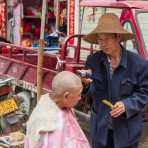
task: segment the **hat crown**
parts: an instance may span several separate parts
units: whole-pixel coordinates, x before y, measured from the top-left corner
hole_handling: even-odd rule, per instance
[[[99,20],[96,28],[96,31],[100,33],[100,32],[105,33],[121,33],[125,32],[125,31],[122,26],[118,18],[115,14],[111,13],[107,13],[103,15],[102,16]]]

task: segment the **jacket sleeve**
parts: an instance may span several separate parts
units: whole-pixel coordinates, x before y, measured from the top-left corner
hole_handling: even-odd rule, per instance
[[[87,58],[85,65],[85,68],[88,69],[92,69],[92,55],[89,55]]]
[[[126,108],[126,117],[129,118],[142,111],[143,111],[144,107],[148,104],[148,62],[144,62],[144,63],[141,64],[143,65],[139,65],[139,69],[140,69],[137,75],[138,79],[138,85],[139,85],[138,89],[134,92],[132,96],[130,96],[127,98],[123,100],[122,100]]]

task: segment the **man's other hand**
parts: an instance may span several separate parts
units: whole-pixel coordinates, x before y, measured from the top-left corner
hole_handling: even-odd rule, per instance
[[[114,118],[118,117],[124,113],[125,113],[126,109],[124,103],[121,101],[117,102],[113,105],[112,111],[110,112],[112,117]]]

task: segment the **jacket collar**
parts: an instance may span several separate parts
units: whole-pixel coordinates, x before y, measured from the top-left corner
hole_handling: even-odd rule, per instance
[[[122,46],[121,47],[121,57],[120,64],[119,65],[125,68],[127,67],[127,53],[126,49]]]
[[[126,68],[127,66],[127,52],[125,48],[121,45],[121,58],[119,66]],[[108,62],[106,54],[105,54],[101,51],[100,50],[101,55],[99,60],[101,61],[99,62],[107,63]]]

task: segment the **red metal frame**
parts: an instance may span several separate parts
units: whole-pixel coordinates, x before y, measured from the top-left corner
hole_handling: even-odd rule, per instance
[[[67,51],[67,49],[68,43],[72,40],[70,39],[74,40],[74,38],[78,38],[78,40],[75,52],[75,56],[73,60],[74,61],[77,63],[79,63],[80,54],[81,44],[81,40],[83,36],[84,35],[71,35],[71,36],[67,38],[63,44],[63,45],[61,49],[61,59],[64,60],[66,59]]]
[[[108,1],[104,0],[98,0],[100,1],[96,0],[83,0],[80,2],[80,6],[87,7],[97,7],[112,8],[117,8],[121,9],[125,8],[132,9],[147,9],[148,7],[148,3],[145,1],[118,1],[118,2],[115,0],[106,0]]]
[[[133,24],[133,28],[134,30],[136,35],[136,39],[138,43],[139,54],[144,58],[146,59],[147,58],[147,54],[144,48],[143,42],[141,36],[139,28],[137,25],[136,21],[135,20],[135,10],[133,9],[131,10],[129,10],[125,12],[123,12],[120,18],[121,23],[123,24],[128,21],[131,22],[132,26]]]
[[[23,81],[28,83],[32,85],[33,86],[37,86],[37,82],[36,78],[37,74],[37,59],[38,53],[37,55],[37,50],[35,50],[19,47],[10,44],[4,43],[0,43],[0,46],[8,46],[8,45],[14,48],[14,47],[24,51],[24,52],[17,54],[13,54],[12,52],[12,48],[10,48],[10,53],[5,55],[0,55],[0,75],[6,77],[13,77],[17,80],[15,81]],[[43,90],[45,91],[49,91],[51,87],[51,81],[53,77],[57,72],[54,68],[53,64],[56,65],[56,56],[52,55],[48,56],[50,55],[45,54],[44,57],[45,60],[43,70]]]
[[[12,93],[12,89],[11,86],[7,85],[3,85],[5,86],[1,86],[0,89],[0,96],[2,96],[10,93],[11,91]]]

